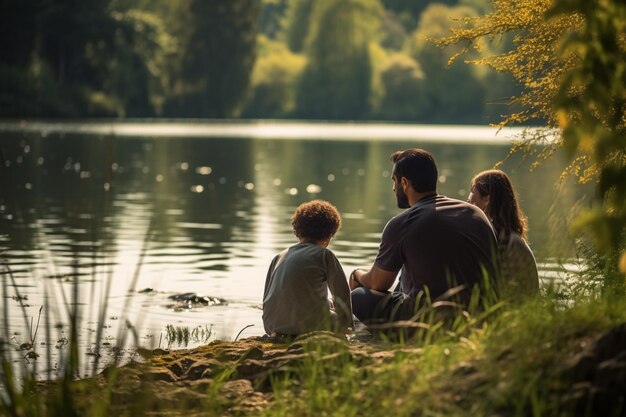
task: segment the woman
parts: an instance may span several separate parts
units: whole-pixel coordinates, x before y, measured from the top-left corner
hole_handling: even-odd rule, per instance
[[[471,190],[468,201],[482,209],[493,224],[498,240],[502,266],[502,273],[505,291],[512,295],[522,293],[526,294],[537,293],[539,286],[538,273],[535,258],[527,243],[527,224],[525,216],[519,206],[511,181],[505,173],[499,170],[488,170],[478,174],[471,180]]]

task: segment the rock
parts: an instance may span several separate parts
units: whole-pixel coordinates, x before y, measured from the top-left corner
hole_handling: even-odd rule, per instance
[[[171,300],[179,302],[179,307],[192,308],[200,305],[204,306],[226,305],[227,301],[224,299],[218,297],[199,295],[195,293],[183,293],[181,294],[175,294],[168,297]]]
[[[154,356],[160,356],[168,354],[170,352],[167,350],[161,349],[159,348],[152,350],[147,349],[139,347],[136,351],[142,358],[146,359],[151,358]]]
[[[240,397],[253,393],[254,389],[250,381],[246,379],[239,379],[227,382],[219,390],[220,394],[229,399]]]
[[[175,362],[168,365],[167,364],[167,369],[174,374],[178,376],[182,376],[184,373],[184,369],[180,362]]]
[[[465,376],[476,373],[478,371],[477,367],[473,364],[466,362],[462,362],[458,364],[458,366],[452,371],[452,375],[457,376]]]
[[[343,369],[341,365],[349,361],[360,367],[372,367],[374,371],[380,363],[397,361],[399,356],[421,355],[422,350],[408,347],[389,350],[376,345],[350,342],[330,332],[314,332],[283,342],[272,342],[265,338],[248,338],[237,341],[216,341],[196,348],[180,350],[140,349],[138,353],[144,360],[118,368],[108,368],[97,378],[103,388],[108,381],[116,382],[110,388],[115,410],[119,410],[121,414],[142,401],[147,401],[145,412],[151,415],[174,416],[195,416],[206,415],[208,406],[213,414],[230,416],[248,413],[252,415],[260,414],[271,404],[274,381],[282,383],[288,378],[298,391],[306,384],[299,380],[302,364],[319,363],[326,373]],[[137,398],[140,392],[143,398]]]
[[[626,351],[621,354],[622,358],[618,357],[604,361],[598,365],[595,375],[594,383],[598,386],[610,389],[613,387],[621,387],[622,393],[626,393],[626,362],[623,358]]]
[[[141,379],[151,381],[158,381],[173,382],[178,380],[177,376],[168,369],[166,368],[158,368],[149,368],[145,370],[140,374],[139,374]]]
[[[241,378],[252,379],[266,376],[264,374],[273,370],[279,370],[287,366],[293,366],[308,356],[305,353],[297,354],[288,353],[290,354],[281,355],[265,361],[250,359],[243,361],[236,369],[236,375]]]
[[[568,376],[568,378],[575,382],[588,380],[588,379],[592,378],[595,368],[597,364],[597,360],[592,352],[586,351],[576,357],[573,362],[570,366],[565,372]]]
[[[197,362],[190,366],[185,375],[186,378],[193,380],[197,380],[197,379],[210,377],[213,373],[211,367],[208,363],[204,362],[200,363]]]
[[[623,323],[609,330],[601,335],[592,346],[593,354],[601,361],[614,357],[626,350],[626,323]]]
[[[262,359],[264,355],[264,353],[262,349],[257,346],[255,346],[244,354],[245,359]]]
[[[597,415],[615,415],[616,407],[621,404],[622,413],[626,412],[626,323],[617,326],[601,334],[571,361],[567,364],[562,372],[562,378],[573,382],[572,388],[562,393],[561,398],[561,403],[565,409],[572,411],[572,415],[578,416]]]

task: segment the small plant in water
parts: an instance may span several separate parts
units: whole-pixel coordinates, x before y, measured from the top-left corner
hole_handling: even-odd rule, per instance
[[[96,389],[93,379],[77,385],[76,380],[81,374],[89,375],[89,363],[82,366],[79,353],[79,334],[82,315],[80,307],[85,303],[80,298],[80,273],[77,262],[72,263],[74,269],[70,277],[69,296],[61,289],[64,310],[54,312],[68,322],[69,335],[66,337],[59,334],[55,344],[52,329],[62,332],[64,325],[52,325],[50,303],[46,303],[40,308],[37,319],[28,316],[23,302],[27,297],[19,293],[19,289],[8,263],[0,253],[0,262],[4,269],[0,275],[0,289],[4,299],[10,299],[9,292],[15,291],[13,299],[19,302],[26,329],[30,329],[29,340],[18,342],[15,337],[10,337],[9,324],[11,320],[6,302],[1,312],[4,325],[0,339],[0,414],[16,417],[29,416],[50,416],[107,415],[112,405],[112,389],[115,385],[116,372],[112,372],[104,378],[104,385],[96,387],[102,395],[97,401],[85,402],[83,390],[89,387]],[[106,301],[99,309],[96,321],[98,330],[95,335],[92,370],[94,376],[99,369],[104,329],[108,306]],[[127,324],[126,329],[122,329],[116,340],[116,345],[110,349],[114,354],[111,365],[115,368],[120,362],[122,349],[128,337],[133,335],[137,340],[135,328]],[[130,286],[134,288],[142,266],[151,233],[149,226]],[[40,359],[40,354],[36,351],[38,334],[42,318],[45,335],[45,360]],[[9,344],[12,339],[16,341],[20,358],[13,354]],[[107,295],[111,286],[110,273],[104,281]],[[60,349],[57,362],[52,362],[52,349]],[[121,317],[126,317],[130,301],[129,297],[121,313]],[[44,286],[44,300],[48,300],[48,287]],[[39,381],[43,376],[50,382],[42,385]],[[41,365],[48,365],[44,371],[40,371]]]
[[[186,327],[167,325],[166,328],[166,339],[168,343],[168,347],[176,344],[179,346],[187,346],[190,341],[194,343],[205,343],[209,341],[213,334],[212,327],[206,325],[202,326],[200,325],[192,329]]]

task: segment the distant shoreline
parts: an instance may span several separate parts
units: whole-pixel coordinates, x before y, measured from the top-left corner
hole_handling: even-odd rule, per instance
[[[524,131],[541,129],[536,127],[510,127],[500,129],[496,127],[469,125],[429,125],[371,122],[325,122],[303,121],[261,120],[244,121],[240,120],[171,119],[165,120],[158,119],[114,120],[101,121],[91,119],[83,121],[25,121],[0,121],[0,132],[33,132],[40,133],[44,136],[62,133],[115,136],[128,138],[149,136],[153,137],[222,138],[284,139],[315,140],[374,141],[407,141],[484,144],[502,145],[510,144],[519,139]]]

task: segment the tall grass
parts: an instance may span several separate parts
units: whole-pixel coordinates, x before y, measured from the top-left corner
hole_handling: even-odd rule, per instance
[[[463,310],[451,321],[437,315],[435,304],[419,318],[426,321],[413,323],[413,337],[382,340],[380,348],[393,353],[393,359],[373,366],[361,363],[344,355],[332,355],[321,346],[308,346],[313,358],[301,364],[295,372],[277,377],[273,384],[275,401],[263,415],[271,417],[299,415],[304,416],[443,416],[505,415],[510,416],[555,416],[570,415],[574,411],[559,400],[571,385],[563,371],[581,349],[602,332],[626,321],[626,305],[619,293],[599,291],[593,280],[587,289],[582,283],[596,272],[586,271],[574,292],[559,286],[547,287],[542,295],[521,300],[504,300],[485,308]],[[614,416],[624,412],[622,399],[615,399]],[[565,289],[572,297],[565,304],[562,293]]]
[[[296,339],[288,349],[307,353],[287,367],[274,370],[268,378],[273,400],[269,407],[257,413],[267,417],[296,416],[469,416],[486,415],[529,416],[562,416],[570,412],[559,399],[569,386],[562,372],[568,360],[595,336],[615,325],[626,322],[626,306],[619,292],[598,284],[604,271],[590,263],[571,286],[571,281],[545,288],[541,295],[521,300],[499,299],[496,290],[486,285],[472,294],[468,303],[455,302],[451,299],[422,304],[411,320],[372,328],[379,338],[366,348],[335,337]],[[72,291],[66,302],[70,333],[57,382],[43,386],[37,382],[37,360],[15,362],[5,343],[1,345],[0,414],[16,417],[33,416],[102,416],[116,414],[138,415],[151,414],[161,399],[155,398],[149,385],[142,382],[131,397],[120,401],[113,389],[118,377],[116,370],[120,357],[116,355],[103,384],[97,385],[95,380],[77,381],[81,367],[78,353],[80,321],[79,278],[77,267],[72,275]],[[204,392],[204,401],[192,404],[184,403],[169,405],[181,414],[222,415],[227,407],[220,390],[226,382],[237,377],[234,369],[226,369],[213,379]],[[211,329],[167,326],[167,340],[185,343],[191,339],[211,336]],[[36,319],[23,316],[24,322],[31,330],[28,336],[35,353],[39,332]],[[49,314],[44,306],[43,314],[48,358],[51,350]],[[14,286],[9,273],[4,275],[2,290],[5,300]],[[118,353],[133,332],[119,336],[117,343]],[[134,274],[133,286],[145,257],[141,255]],[[106,316],[106,305],[98,314],[100,328]],[[6,303],[3,309],[5,322],[10,323]],[[145,254],[149,239],[149,231],[141,252]],[[616,402],[615,415],[623,411],[620,405]],[[3,336],[8,340],[8,328]]]
[[[30,340],[20,345],[28,351],[25,356],[16,358],[9,345],[11,337],[9,327],[11,319],[6,302],[2,312],[5,325],[4,340],[0,340],[0,410],[2,414],[14,417],[33,416],[51,416],[106,415],[110,405],[116,372],[108,373],[105,391],[100,390],[99,400],[89,403],[80,398],[92,382],[77,384],[76,382],[89,367],[81,363],[79,351],[85,335],[79,335],[84,316],[82,311],[81,288],[79,264],[75,259],[71,273],[70,295],[59,288],[61,296],[60,305],[66,311],[54,311],[54,315],[65,318],[70,336],[65,342],[57,345],[63,349],[55,356],[52,351],[55,347],[52,333],[53,325],[51,321],[52,313],[49,283],[44,281],[44,304],[40,309],[36,327],[30,326]],[[110,272],[104,279],[105,290],[97,314],[95,338],[92,342],[96,345],[91,355],[95,359],[90,371],[93,376],[100,370],[103,332],[108,309],[108,300],[111,288],[112,275]],[[126,319],[131,300],[129,296],[119,317],[127,323],[126,329],[121,327],[117,336],[115,346],[111,349],[114,354],[110,364],[114,367],[119,365],[129,335],[134,336],[135,346],[139,346],[137,333]],[[3,261],[4,271],[2,285],[2,295],[6,301],[11,291],[16,292],[14,297],[20,304],[21,314],[27,328],[29,318],[16,282],[8,262]],[[47,362],[46,375],[49,382],[44,389],[40,382],[41,376],[39,369],[37,336],[42,309],[46,339],[43,343]],[[148,227],[146,234],[129,288],[132,293],[141,270],[150,239],[152,227]],[[59,358],[56,374],[52,374],[52,356]],[[90,302],[94,301],[93,290],[96,280],[91,280],[92,296]]]

